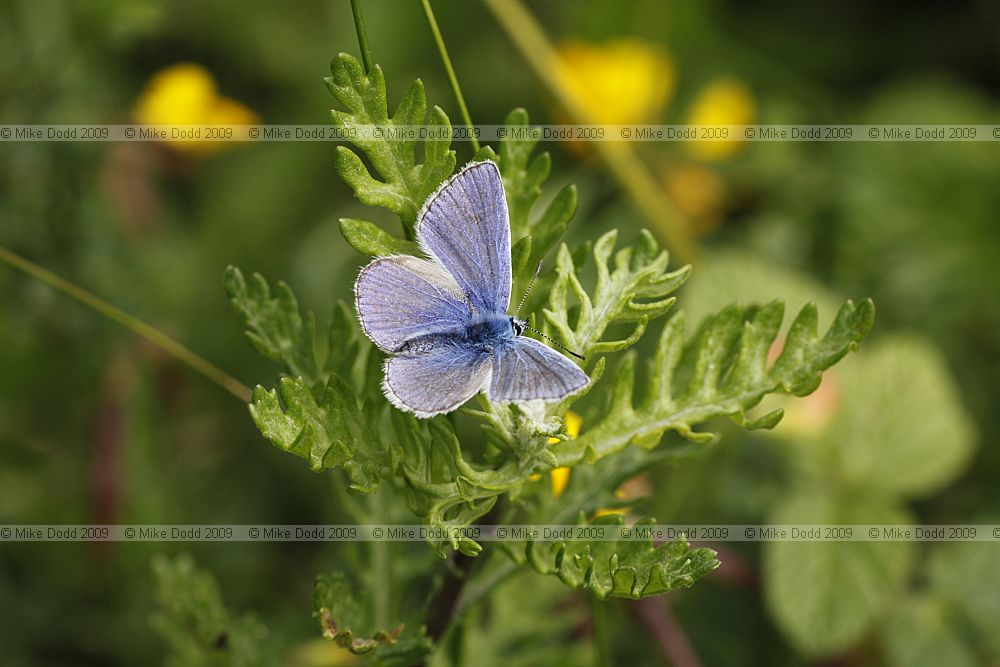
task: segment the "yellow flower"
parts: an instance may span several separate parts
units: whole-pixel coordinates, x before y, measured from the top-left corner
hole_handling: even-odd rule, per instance
[[[560,497],[565,490],[570,478],[570,468],[562,466],[554,469],[550,472],[550,477],[551,491],[554,497]],[[569,411],[565,416],[565,428],[567,435],[571,438],[575,438],[579,435],[582,425],[582,418],[576,413]],[[553,437],[548,440],[548,445],[553,445],[562,441],[558,438]],[[537,481],[541,479],[541,475],[532,475],[528,478],[532,481]]]
[[[554,497],[558,498],[563,494],[569,482],[571,474],[571,468],[562,466],[553,469],[550,474],[551,492]]]
[[[638,499],[651,494],[652,490],[652,486],[647,475],[643,473],[625,480],[616,490],[615,495],[619,500],[630,501]],[[603,508],[596,511],[591,519],[594,519],[608,515],[625,515],[631,508],[627,506],[623,507],[611,509],[607,508]]]
[[[727,203],[727,190],[725,182],[714,170],[698,164],[682,164],[668,169],[664,175],[664,185],[669,196],[690,222],[693,230],[699,234],[710,232],[721,222]]]
[[[240,102],[219,95],[214,77],[204,67],[191,63],[179,63],[166,68],[153,75],[148,81],[136,104],[134,115],[136,122],[146,125],[246,125],[258,123],[258,119],[255,113]],[[232,144],[225,141],[192,141],[178,139],[169,141],[173,149],[194,154],[210,152]]]
[[[568,93],[588,116],[579,121],[612,124],[630,124],[656,120],[673,94],[676,78],[673,61],[664,49],[655,44],[633,39],[618,39],[600,45],[577,41],[566,41],[557,48],[560,56],[556,71]]]
[[[721,77],[710,82],[701,90],[692,104],[688,115],[687,124],[698,125],[741,125],[752,124],[755,116],[755,101],[748,87],[738,80],[730,77]],[[731,140],[705,140],[685,143],[690,154],[706,160],[720,160],[730,157],[742,148],[744,142]]]

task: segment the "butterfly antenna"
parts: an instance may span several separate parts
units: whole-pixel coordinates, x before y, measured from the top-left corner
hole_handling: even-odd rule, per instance
[[[559,348],[571,355],[581,360],[587,359],[582,355],[571,350],[538,330],[531,327],[525,324],[524,328],[540,336]]]
[[[516,318],[520,311],[532,288],[535,281],[539,275],[542,267],[542,261],[540,260],[537,266],[533,276],[527,288],[520,301],[517,309],[515,313]]]

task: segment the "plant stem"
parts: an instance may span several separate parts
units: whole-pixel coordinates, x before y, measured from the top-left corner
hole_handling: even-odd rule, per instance
[[[374,68],[374,63],[368,40],[365,21],[362,10],[361,4],[361,0],[350,0],[357,36],[361,53],[362,61],[366,74]]]
[[[469,132],[469,141],[475,154],[480,150],[480,145],[474,133],[474,127],[465,101],[438,25],[430,4],[430,0],[421,0],[430,28],[438,47],[441,58],[461,113],[464,122]]]
[[[698,258],[699,248],[691,233],[689,223],[668,197],[647,168],[642,164],[629,142],[595,142],[596,149],[616,179],[679,260],[691,263]],[[515,46],[542,81],[556,97],[561,106],[578,122],[594,123],[593,117],[565,85],[559,75],[559,56],[535,19],[519,0],[483,0]]]
[[[595,596],[590,596],[591,617],[593,628],[593,639],[595,650],[595,666],[604,667],[612,664],[608,631],[608,610],[606,606],[610,602],[598,600]]]
[[[669,664],[678,667],[701,667],[701,662],[686,634],[665,601],[659,598],[647,598],[638,601],[632,606],[649,632],[656,641],[660,648],[663,656]]]
[[[0,259],[18,269],[85,305],[147,340],[229,392],[242,401],[250,402],[252,394],[249,388],[188,348],[146,323],[114,306],[81,287],[26,259],[5,248],[0,245]]]
[[[463,589],[455,605],[453,614],[455,618],[460,617],[463,613],[483,599],[509,577],[519,571],[519,566],[511,561],[507,560],[496,567],[474,577]]]
[[[374,582],[372,580],[374,620],[377,628],[385,628],[389,626],[390,600],[390,588],[391,574],[389,566],[389,543],[382,540],[374,540],[372,544],[372,566],[374,573]],[[372,497],[373,509],[370,523],[389,523],[388,512],[385,496],[388,485],[384,484]]]

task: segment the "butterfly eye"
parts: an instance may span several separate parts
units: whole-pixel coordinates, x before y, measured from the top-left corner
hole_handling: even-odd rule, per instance
[[[510,318],[510,322],[516,336],[521,336],[524,330],[524,324],[516,319],[514,318]]]

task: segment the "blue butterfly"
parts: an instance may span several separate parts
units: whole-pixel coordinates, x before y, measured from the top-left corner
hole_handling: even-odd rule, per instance
[[[501,177],[496,164],[490,161],[470,163],[432,194],[418,215],[416,238],[429,260],[405,255],[380,257],[362,269],[355,286],[357,312],[365,334],[383,351],[392,354],[385,363],[383,388],[387,399],[398,408],[424,418],[452,411],[483,390],[492,401],[558,400],[585,387],[589,378],[575,363],[538,341],[522,336],[527,323],[507,314],[512,286],[511,247],[508,211]]]

